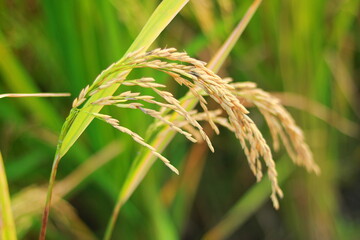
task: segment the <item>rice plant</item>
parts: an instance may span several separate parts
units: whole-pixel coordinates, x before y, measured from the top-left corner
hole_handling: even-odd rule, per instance
[[[252,0],[248,1],[211,0],[117,1],[42,1],[0,1],[0,66],[0,125],[1,129],[0,182],[0,239],[35,239],[40,234],[40,239],[118,239],[214,239],[243,238],[355,239],[359,234],[356,190],[358,145],[356,141],[359,134],[357,98],[356,65],[358,57],[357,22],[359,1],[309,1],[293,2]],[[69,94],[44,94],[39,92],[61,92],[65,90],[78,97],[71,99],[46,100],[37,97],[69,96]],[[54,156],[49,182],[50,160]]]
[[[220,133],[215,122],[220,122],[234,132],[246,154],[251,169],[259,182],[262,177],[262,166],[260,158],[264,160],[272,186],[271,198],[275,208],[279,208],[278,197],[284,196],[277,182],[277,173],[271,151],[261,133],[252,120],[247,115],[248,111],[240,102],[239,97],[244,98],[258,107],[266,119],[274,139],[274,147],[278,148],[278,135],[280,135],[295,163],[306,166],[309,171],[319,172],[319,168],[313,161],[309,148],[304,141],[302,132],[295,124],[288,112],[281,106],[277,100],[264,91],[257,89],[250,83],[238,83],[230,84],[206,67],[205,63],[190,57],[185,52],[178,52],[173,48],[167,49],[157,49],[144,53],[140,51],[132,52],[116,63],[112,65],[101,74],[101,78],[97,78],[91,86],[86,86],[74,101],[72,110],[62,129],[50,181],[49,192],[43,220],[43,229],[41,237],[45,239],[45,233],[51,198],[57,167],[61,158],[60,151],[64,138],[68,133],[70,127],[77,115],[81,111],[107,123],[119,131],[131,136],[133,140],[148,149],[176,174],[180,173],[171,163],[152,146],[145,142],[144,138],[131,130],[121,125],[119,121],[111,116],[88,110],[90,105],[111,106],[128,109],[137,109],[161,122],[184,136],[193,142],[197,141],[194,136],[199,135],[208,145],[210,149],[214,151],[212,144],[196,118],[200,119],[198,113],[192,114],[182,107],[178,99],[174,98],[172,94],[161,89],[167,86],[156,83],[154,79],[146,77],[139,79],[126,79],[128,71],[138,68],[151,68],[166,73],[179,84],[188,87],[191,94],[200,104],[204,112],[201,118],[210,123],[215,132]],[[80,109],[79,107],[93,96],[115,85],[122,86],[137,86],[143,88],[149,88],[163,100],[158,102],[152,95],[143,95],[139,92],[125,91],[118,95],[103,96]],[[203,96],[202,91],[218,103],[227,114],[229,118],[220,120],[216,118],[220,113],[211,114],[206,106],[207,102]],[[194,134],[183,129],[180,125],[175,123],[176,120],[192,127]],[[155,111],[152,107],[144,107],[145,102],[161,108]],[[172,113],[179,114],[180,120],[172,118]]]

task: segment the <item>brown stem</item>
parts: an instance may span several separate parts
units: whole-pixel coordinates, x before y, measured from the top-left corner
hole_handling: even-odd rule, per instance
[[[46,200],[45,206],[42,218],[42,223],[41,230],[39,238],[39,240],[45,240],[46,236],[46,232],[49,214],[50,212],[51,201],[53,189],[56,177],[56,175],[59,163],[61,158],[60,155],[57,154],[55,157],[54,163],[52,169],[52,171],[50,177],[48,190]]]

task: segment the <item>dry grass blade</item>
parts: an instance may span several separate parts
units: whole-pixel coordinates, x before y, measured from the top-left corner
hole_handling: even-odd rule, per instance
[[[14,98],[34,97],[67,97],[71,95],[68,93],[15,93],[8,93],[6,94],[0,94],[0,99],[3,98],[9,97]]]

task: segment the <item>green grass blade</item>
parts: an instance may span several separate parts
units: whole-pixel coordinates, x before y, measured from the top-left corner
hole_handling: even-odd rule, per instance
[[[265,203],[269,196],[271,192],[271,187],[268,181],[262,181],[253,186],[245,195],[241,197],[238,201],[220,222],[204,235],[202,239],[207,240],[226,239],[258,209]],[[277,163],[278,179],[280,184],[284,182],[291,174],[294,171],[295,167],[288,159],[284,158]]]
[[[16,238],[16,232],[12,211],[10,197],[5,170],[1,153],[0,151],[0,235],[1,239],[6,240],[15,240]]]
[[[158,7],[154,12],[138,36],[130,47],[127,52],[128,53],[132,52],[138,49],[143,49],[143,51],[146,51],[159,35],[178,13],[187,3],[190,0],[164,0]]]

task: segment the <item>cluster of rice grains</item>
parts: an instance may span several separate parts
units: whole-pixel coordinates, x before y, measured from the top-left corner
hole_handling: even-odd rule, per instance
[[[277,100],[251,83],[232,83],[228,80],[221,78],[206,67],[205,63],[190,57],[185,52],[178,52],[173,48],[168,49],[157,49],[144,53],[139,51],[128,54],[125,58],[109,67],[100,78],[95,80],[93,84],[82,90],[78,98],[74,100],[73,107],[77,108],[90,96],[115,84],[145,88],[150,89],[163,100],[158,102],[153,96],[143,95],[138,92],[127,91],[115,96],[107,96],[90,103],[94,105],[110,105],[122,108],[139,109],[144,113],[158,120],[158,123],[164,124],[182,134],[192,142],[196,142],[200,138],[206,142],[211,150],[214,151],[212,144],[199,123],[204,120],[210,123],[215,132],[219,132],[216,123],[226,127],[234,132],[246,154],[251,169],[258,181],[262,178],[262,165],[260,158],[266,163],[269,178],[272,184],[272,193],[271,198],[276,209],[279,205],[277,198],[283,195],[277,181],[277,173],[271,151],[261,133],[252,120],[248,116],[248,111],[240,102],[239,97],[259,108],[260,112],[264,115],[273,136],[275,149],[279,148],[278,137],[279,135],[290,155],[296,164],[303,165],[309,170],[320,172],[313,160],[311,153],[304,140],[302,132],[288,113]],[[188,111],[171,93],[164,90],[165,85],[156,83],[153,78],[144,78],[132,80],[126,79],[129,71],[135,68],[151,68],[166,73],[179,84],[188,87],[193,98],[196,98],[204,112]],[[118,130],[131,136],[135,141],[148,148],[154,155],[158,157],[173,171],[178,174],[178,170],[164,157],[148,144],[139,135],[128,129],[119,125],[119,121],[107,115],[95,113],[89,113],[108,123]],[[209,111],[206,106],[204,95],[208,95],[218,103],[227,114],[228,118],[220,117],[221,110]],[[143,107],[145,102],[157,106],[158,110]],[[174,118],[170,113],[176,113],[178,117]]]

